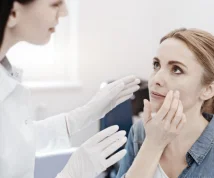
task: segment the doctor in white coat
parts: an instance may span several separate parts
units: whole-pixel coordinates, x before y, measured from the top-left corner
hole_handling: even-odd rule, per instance
[[[64,0],[0,0],[0,178],[33,178],[34,170],[35,155],[36,151],[47,151],[71,147],[70,140],[71,135],[99,119],[119,104],[130,98],[134,92],[140,89],[138,85],[140,81],[133,76],[126,77],[108,85],[102,89],[85,105],[75,110],[45,119],[41,121],[35,121],[34,111],[32,107],[31,100],[30,91],[21,84],[22,71],[12,66],[6,56],[7,51],[14,45],[21,41],[26,41],[33,44],[44,44],[48,42],[52,33],[54,32],[54,27],[57,25],[59,17],[67,16],[67,10]],[[118,131],[118,126],[113,126],[98,133],[87,141],[72,155],[64,169],[58,174],[57,178],[94,178],[108,167],[118,161],[125,155],[126,151],[123,150],[116,154],[112,154],[126,142],[125,131]],[[41,136],[43,141],[41,143]]]

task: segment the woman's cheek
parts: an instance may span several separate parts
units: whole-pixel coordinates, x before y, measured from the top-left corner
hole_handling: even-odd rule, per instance
[[[182,92],[180,94],[180,99],[183,106],[183,111],[185,112],[190,106],[194,104],[194,101],[192,100],[191,93],[187,94]]]

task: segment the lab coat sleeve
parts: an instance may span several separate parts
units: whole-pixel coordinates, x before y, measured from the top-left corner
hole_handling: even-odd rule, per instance
[[[55,151],[61,149],[66,149],[71,147],[71,140],[69,135],[68,132],[66,120],[66,114],[64,113],[58,115],[50,117],[40,121],[34,121],[36,142],[36,151],[38,152],[42,152]]]
[[[91,108],[87,106],[89,105],[85,105],[83,106],[75,109],[67,113],[65,113],[51,117],[48,118],[44,120],[35,122],[36,130],[36,140],[37,150],[42,151],[65,149],[71,147],[71,137],[78,132],[89,125],[95,121],[91,118],[94,118],[93,113],[92,115]]]
[[[80,131],[85,128],[97,120],[93,119],[96,118],[93,114],[97,112],[93,111],[92,113],[92,109],[87,105],[84,105],[84,106],[77,108],[71,111],[66,114],[66,121],[68,129],[68,133],[70,136],[70,137]]]

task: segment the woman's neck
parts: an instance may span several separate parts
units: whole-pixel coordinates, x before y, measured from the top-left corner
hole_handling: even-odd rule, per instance
[[[183,128],[181,132],[166,148],[166,154],[172,153],[173,154],[178,155],[179,153],[183,155],[183,154],[187,154],[186,153],[200,136],[209,123],[203,116],[200,112],[200,109],[198,113],[195,112],[195,108],[192,108],[194,109],[188,111],[185,113],[187,120],[187,122]]]

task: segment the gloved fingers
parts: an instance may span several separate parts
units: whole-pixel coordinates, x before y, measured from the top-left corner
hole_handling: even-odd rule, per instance
[[[125,83],[121,80],[117,80],[113,82],[106,85],[104,88],[108,88],[108,90],[110,90],[116,86],[122,83],[124,84]]]
[[[88,140],[89,141],[86,141],[87,144],[91,144],[94,145],[105,139],[107,137],[108,137],[118,131],[119,127],[118,125],[114,125],[114,126],[109,127],[99,132]]]
[[[139,80],[141,79],[135,79],[134,81],[130,83],[125,85],[124,90],[125,90],[133,86],[139,85],[141,81]]]
[[[127,139],[127,137],[123,137],[121,138],[118,140],[117,140],[112,144],[102,151],[102,154],[104,158],[106,158],[112,154],[116,151],[122,146],[126,143]]]
[[[103,140],[103,141],[99,143],[99,149],[102,150],[106,149],[106,147],[107,147],[113,143],[117,140],[119,140],[125,136],[126,135],[126,131],[120,131],[116,133]]]
[[[106,161],[106,166],[107,168],[113,165],[120,160],[126,155],[127,151],[124,149],[120,151],[112,156],[108,159]]]
[[[134,75],[129,75],[131,76],[127,76],[123,78],[117,80],[107,85],[107,88],[108,86],[110,90],[122,82],[122,84],[123,82],[125,86],[131,83],[135,82],[136,78],[137,79]]]
[[[107,85],[107,87],[110,92],[109,91],[109,96],[111,99],[111,100],[115,98],[115,97],[119,97],[118,98],[122,96],[127,95],[127,93],[132,92],[133,92],[137,91],[140,87],[138,85],[140,82],[140,80],[133,76],[129,76],[127,77],[126,77],[122,79],[116,81],[112,83]]]
[[[119,80],[122,80],[124,83],[126,85],[133,82],[137,79],[136,76],[132,75],[125,77]]]
[[[133,94],[129,94],[129,95],[124,96],[118,99],[117,100],[115,105],[117,106],[122,103],[129,99],[133,96]]]
[[[117,99],[122,97],[125,96],[132,94],[138,90],[139,90],[140,86],[139,85],[136,85],[132,86],[132,87],[122,91],[123,92],[120,92],[117,98]]]
[[[119,82],[117,85],[112,88],[111,89],[107,97],[110,97],[110,101],[111,100],[115,98],[123,91],[124,87],[124,83],[123,82]]]

